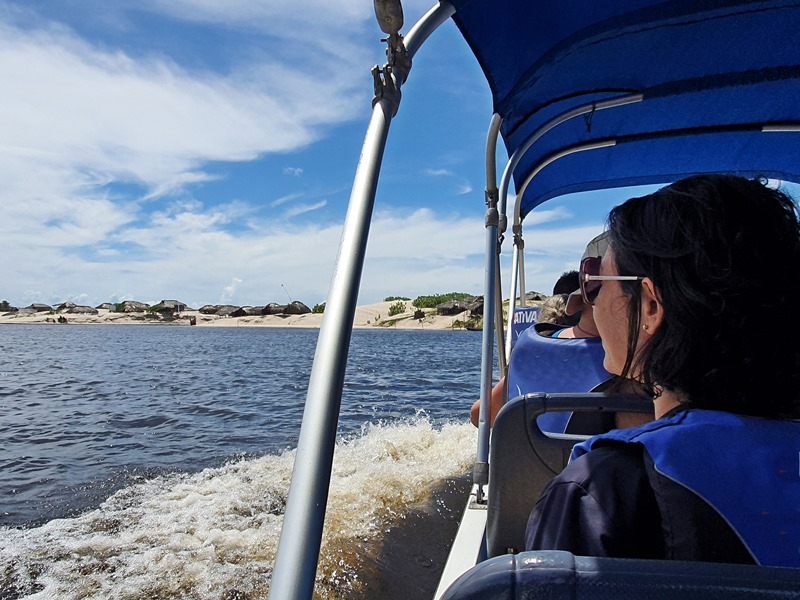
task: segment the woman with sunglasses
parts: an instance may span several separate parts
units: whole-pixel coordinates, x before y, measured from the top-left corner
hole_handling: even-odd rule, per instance
[[[593,304],[608,371],[643,385],[653,398],[656,420],[644,426],[599,435],[575,447],[569,464],[545,490],[530,516],[527,533],[527,549],[561,549],[580,555],[706,561],[800,567],[800,421],[800,321],[789,318],[800,295],[800,278],[795,276],[800,260],[800,231],[796,207],[789,197],[760,183],[733,176],[708,175],[686,178],[646,197],[631,199],[611,211],[609,218],[610,248],[601,261],[588,259],[581,266],[581,286],[585,301]],[[763,320],[765,314],[780,319],[780,338]]]
[[[506,400],[531,392],[587,392],[609,379],[610,375],[603,369],[602,348],[592,314],[592,308],[582,300],[578,272],[572,271],[563,274],[555,284],[552,295],[548,300],[559,299],[567,317],[576,318],[574,324],[563,326],[548,320],[544,304],[537,323],[520,334],[510,361],[508,378],[504,377],[493,387],[489,404],[489,427],[493,426],[495,418]],[[572,414],[553,412],[540,415],[538,422],[543,431],[554,433],[564,433]],[[608,245],[606,232],[594,237],[587,245],[583,257],[592,256],[601,257]],[[471,406],[470,419],[474,426],[479,426],[480,403],[479,399]],[[594,434],[607,429],[598,426],[591,430]],[[562,289],[567,289],[570,294],[558,294]],[[569,288],[570,283],[574,283],[574,288]]]

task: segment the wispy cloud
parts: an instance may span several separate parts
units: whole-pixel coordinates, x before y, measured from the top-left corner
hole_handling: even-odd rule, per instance
[[[194,306],[222,301],[256,305],[284,298],[283,282],[297,298],[311,304],[324,300],[341,234],[341,224],[320,218],[337,208],[340,179],[327,180],[300,155],[335,127],[360,117],[369,103],[370,88],[362,84],[370,66],[383,58],[375,19],[362,0],[232,0],[223,4],[209,0],[88,0],[76,7],[92,24],[83,28],[48,18],[47,2],[9,4],[0,0],[0,79],[3,83],[0,117],[0,253],[6,260],[0,272],[0,290],[11,303],[79,301],[90,304],[127,299],[154,301],[173,297]],[[483,278],[483,210],[462,218],[447,212],[405,210],[395,207],[374,217],[360,302],[374,302],[390,294],[417,294],[461,290],[480,294]],[[546,224],[544,249],[529,281],[552,285],[550,275],[577,261],[590,234],[584,231],[554,230],[563,214],[529,218],[529,225]],[[213,53],[169,52],[179,41],[171,32],[200,25],[217,36],[235,38],[236,43],[215,45]],[[235,171],[257,171],[249,162],[266,161],[275,156],[257,184],[262,204],[247,202],[245,186],[223,187]],[[453,166],[424,172],[444,185],[444,194],[468,191],[467,178]],[[325,102],[318,100],[320,55],[336,64],[336,77],[326,80]],[[170,32],[170,38],[150,41],[148,32],[136,28],[143,13]],[[430,5],[430,0],[405,0],[407,26]],[[450,166],[457,163],[433,160],[429,163]],[[104,34],[89,39],[91,29]]]
[[[16,266],[0,272],[0,289],[52,301],[87,295],[99,301],[133,292],[146,298],[172,294],[179,281],[204,301],[209,290],[221,289],[218,277],[232,278],[230,263],[239,262],[230,228],[247,228],[252,207],[236,206],[232,197],[215,198],[211,207],[192,201],[195,189],[221,180],[218,164],[253,161],[267,154],[301,150],[325,134],[326,128],[353,119],[369,93],[361,83],[364,64],[370,64],[363,47],[350,43],[335,44],[329,56],[337,62],[337,76],[327,83],[324,103],[308,91],[318,88],[319,47],[331,48],[324,29],[335,23],[359,30],[372,18],[359,1],[234,1],[223,7],[200,0],[99,3],[89,1],[83,9],[95,27],[135,28],[124,11],[163,13],[178,19],[252,29],[252,34],[237,37],[237,46],[212,53],[185,60],[165,54],[169,44],[133,49],[115,45],[113,32],[94,42],[64,22],[52,21],[45,7],[37,15],[35,5],[16,5],[0,2],[0,78],[3,82],[0,154],[0,253]],[[201,286],[189,281],[212,263],[221,269]],[[325,202],[291,208],[290,216],[324,207]],[[214,62],[224,52],[237,53],[236,60]],[[294,199],[290,193],[275,201],[274,207]],[[291,176],[302,174],[300,167],[289,167]],[[212,252],[220,252],[227,258],[219,262]],[[117,36],[121,43],[136,36]]]
[[[327,200],[323,200],[314,204],[299,204],[289,208],[286,212],[286,217],[292,217],[324,208],[327,204]]]
[[[452,172],[446,169],[435,169],[429,168],[424,171],[425,174],[429,176],[436,177],[452,176],[453,174]]]
[[[560,221],[566,221],[573,218],[573,212],[562,206],[551,209],[539,209],[532,212],[525,220],[525,228],[528,229],[535,226]],[[512,197],[509,201],[509,207],[514,207],[514,200]]]
[[[226,72],[181,67],[168,57],[156,54],[137,56],[102,45],[92,44],[62,24],[39,20],[30,15],[25,29],[0,18],[0,77],[4,82],[0,129],[3,133],[0,166],[0,201],[4,205],[50,203],[56,198],[87,197],[116,181],[142,186],[141,199],[155,199],[219,177],[204,169],[209,161],[248,161],[265,153],[297,150],[318,138],[320,125],[340,123],[356,115],[353,101],[358,85],[355,66],[347,62],[327,90],[324,104],[308,97],[308,90],[316,87],[317,71],[314,61],[285,63],[255,54],[250,61]],[[152,3],[151,9],[168,10],[168,6],[189,5],[207,15],[223,13],[204,2]],[[241,18],[261,5],[242,1],[236,7]],[[299,21],[302,12],[281,9]],[[338,5],[347,15],[356,5]],[[301,175],[301,168],[289,167],[287,173]]]
[[[465,195],[470,193],[473,191],[473,187],[468,183],[464,183],[459,186],[457,191],[456,194],[459,195]]]
[[[296,192],[298,193],[294,193],[288,194],[277,199],[271,202],[269,206],[276,207],[282,205],[286,203],[297,199],[303,197],[303,193]]]

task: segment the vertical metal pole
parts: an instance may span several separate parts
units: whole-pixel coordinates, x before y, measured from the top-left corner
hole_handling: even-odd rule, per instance
[[[481,392],[480,402],[481,406],[478,428],[478,441],[477,458],[473,472],[473,482],[479,486],[479,496],[478,501],[482,501],[483,485],[488,484],[489,426],[488,417],[492,383],[494,332],[494,323],[486,315],[495,315],[495,308],[496,296],[495,292],[496,258],[499,220],[496,200],[489,197],[488,202],[485,223],[486,230],[485,243],[484,313],[482,337]]]
[[[519,278],[520,300],[520,306],[524,308],[527,306],[526,293],[525,273],[524,252],[524,240],[520,238],[519,267]]]
[[[494,331],[498,324],[502,333],[502,298],[499,279],[499,250],[498,243],[500,232],[505,226],[505,216],[499,213],[497,206],[498,192],[496,177],[496,162],[497,142],[502,119],[498,114],[494,114],[488,130],[485,161],[486,167],[486,190],[485,194],[487,208],[485,224],[486,231],[484,298],[480,402],[477,457],[473,472],[473,483],[478,485],[478,501],[483,501],[483,486],[488,483],[488,463],[490,428],[489,423],[489,413],[492,382]],[[501,373],[505,367],[505,355],[499,347]],[[498,333],[498,339],[502,339],[502,335]]]
[[[347,356],[380,166],[394,109],[388,100],[382,99],[375,104],[358,165],[330,290],[316,348],[283,525],[268,596],[271,600],[308,599],[312,597],[323,528]]]
[[[486,189],[487,205],[491,196],[496,205],[498,200],[497,173],[496,164],[497,146],[502,119],[499,114],[495,113],[492,118],[487,136],[485,163],[486,163]],[[504,340],[504,322],[502,310],[502,293],[500,259],[500,248],[507,221],[506,216],[502,211],[498,211],[498,245],[495,255],[496,263],[495,267],[496,277],[495,289],[496,297],[494,319],[496,340]],[[505,376],[507,369],[507,357],[503,345],[498,343],[498,364],[501,377]],[[487,318],[484,310],[484,319]]]

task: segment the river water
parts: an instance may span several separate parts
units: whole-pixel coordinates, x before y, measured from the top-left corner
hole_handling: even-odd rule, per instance
[[[266,598],[318,330],[220,327],[8,325],[0,331],[0,599],[146,598],[253,599]],[[431,596],[462,509],[477,436],[466,415],[479,387],[480,335],[476,333],[369,329],[353,331],[318,578],[319,598],[396,598]]]

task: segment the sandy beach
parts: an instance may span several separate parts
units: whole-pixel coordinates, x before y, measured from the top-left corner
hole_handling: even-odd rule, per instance
[[[256,327],[293,328],[320,328],[324,314],[244,316],[240,317],[229,317],[202,314],[196,310],[185,310],[171,318],[166,318],[156,313],[121,313],[100,309],[96,315],[43,312],[19,315],[13,313],[0,315],[0,324],[22,324],[65,325],[58,322],[60,315],[67,319],[67,324],[109,324],[126,325],[167,324],[177,326],[189,326],[193,316],[197,327],[237,327],[241,326]],[[410,300],[405,302],[406,311],[389,317],[390,307],[397,302],[390,301],[357,307],[354,320],[354,328],[382,328],[436,330],[464,330],[463,324],[468,318],[468,314],[438,316],[435,309],[425,309],[425,317],[421,319],[413,319],[415,310]]]

